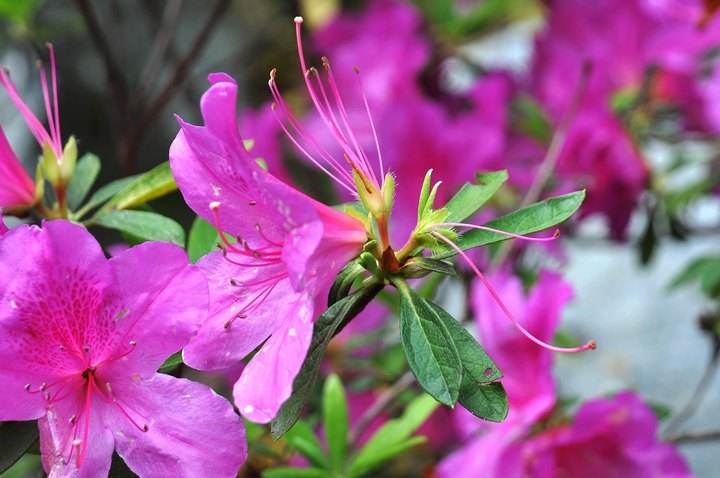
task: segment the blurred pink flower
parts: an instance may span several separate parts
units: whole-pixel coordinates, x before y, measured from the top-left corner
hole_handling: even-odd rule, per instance
[[[4,385],[0,400],[0,421],[39,419],[40,443],[44,467],[51,477],[66,478],[107,476],[114,448],[134,472],[143,477],[198,476],[234,476],[247,455],[243,425],[229,403],[203,385],[155,372],[168,357],[182,348],[199,327],[207,311],[206,281],[201,272],[189,264],[183,249],[166,243],[143,243],[107,261],[97,241],[81,226],[63,221],[51,221],[38,226],[21,226],[4,235],[0,256],[0,294],[4,305],[0,314],[0,380]]]
[[[617,394],[614,398],[603,398],[587,401],[579,409],[571,424],[550,429],[539,434],[517,442],[505,451],[498,464],[495,476],[506,478],[518,477],[551,478],[562,476],[596,478],[614,477],[633,478],[688,478],[693,476],[684,459],[673,445],[660,442],[657,435],[658,423],[655,415],[636,393],[628,391]]]
[[[417,77],[430,55],[429,41],[421,34],[422,18],[414,7],[402,0],[372,0],[360,14],[343,14],[314,34],[314,45],[318,51],[332,59],[338,84],[341,90],[348,91],[355,89],[358,81],[353,69],[358,68],[362,73],[364,86],[373,111],[379,114],[383,105],[390,105],[406,97],[418,95]],[[353,98],[346,98],[347,102],[353,105]],[[362,107],[359,96],[355,101]]]
[[[292,188],[258,166],[244,147],[237,123],[236,104],[237,84],[226,74],[211,74],[211,85],[200,101],[204,126],[194,126],[179,119],[181,130],[170,148],[170,164],[184,199],[196,213],[214,224],[221,233],[224,249],[205,256],[198,264],[208,275],[210,287],[210,315],[203,327],[185,350],[185,360],[190,366],[203,370],[217,370],[231,367],[262,344],[261,348],[244,369],[234,389],[235,404],[247,419],[262,423],[270,421],[291,393],[293,381],[302,364],[311,340],[314,320],[324,308],[328,288],[341,268],[360,251],[367,237],[363,224],[348,215],[324,205]],[[237,239],[234,243],[226,238],[226,234]]]
[[[476,281],[473,286],[471,299],[481,343],[503,373],[503,384],[507,392],[511,410],[507,421],[532,422],[550,410],[555,405],[555,387],[552,373],[553,353],[527,340],[509,321],[505,320],[496,304],[480,282]],[[506,273],[500,273],[491,278],[507,306],[519,322],[541,340],[548,342],[552,340],[558,327],[563,309],[574,296],[571,286],[555,272],[541,271],[537,282],[526,296],[519,279]]]
[[[570,124],[555,170],[558,183],[556,192],[567,192],[581,188],[587,188],[587,196],[580,213],[580,218],[599,213],[607,217],[611,236],[616,239],[623,239],[632,213],[636,206],[640,196],[648,182],[649,171],[644,159],[620,121],[606,109],[586,107],[580,110]]]
[[[0,128],[0,209],[31,205],[34,201],[35,191],[35,184],[15,155],[1,127]]]
[[[503,373],[502,382],[508,395],[510,410],[506,422],[495,424],[481,421],[460,407],[453,413],[456,427],[467,441],[463,447],[443,460],[438,467],[438,477],[443,478],[447,477],[460,478],[503,476],[493,474],[501,456],[514,440],[524,435],[535,422],[550,412],[555,405],[556,397],[555,385],[552,373],[553,353],[527,340],[509,321],[505,320],[492,297],[486,291],[481,283],[475,282],[471,298],[481,343]],[[524,292],[519,279],[503,272],[491,278],[507,306],[519,322],[541,341],[550,341],[554,335],[559,322],[562,310],[573,296],[572,288],[557,274],[543,270],[540,275],[537,283],[527,296]]]
[[[688,126],[705,129],[717,128],[708,118],[712,116],[714,104],[703,101],[702,94],[704,79],[702,73],[707,54],[720,44],[720,17],[716,16],[701,26],[703,8],[700,0],[683,2],[660,0],[602,0],[591,2],[580,0],[553,0],[548,2],[550,10],[547,28],[537,37],[534,60],[530,76],[531,89],[554,119],[558,120],[568,111],[585,65],[591,69],[582,103],[598,108],[608,108],[615,94],[640,90],[649,67],[656,67],[650,90],[650,99],[674,104],[690,119]],[[668,78],[685,86],[681,88],[668,87]]]

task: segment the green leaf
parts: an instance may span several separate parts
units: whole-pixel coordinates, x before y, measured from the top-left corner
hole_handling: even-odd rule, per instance
[[[499,422],[505,419],[509,410],[507,396],[501,384],[495,382],[501,378],[502,374],[489,356],[471,334],[459,323],[443,309],[435,304],[423,299],[435,312],[441,319],[448,329],[459,354],[462,364],[463,374],[458,401],[465,408],[477,417],[494,422]]]
[[[513,113],[517,117],[515,122],[518,126],[518,129],[522,132],[544,144],[549,144],[552,138],[553,132],[553,127],[547,116],[540,105],[531,97],[527,95],[520,95],[512,104]]]
[[[96,180],[101,168],[101,163],[99,158],[95,154],[88,153],[79,159],[69,184],[67,194],[67,199],[69,207],[73,210],[80,206],[92,187]]]
[[[503,386],[500,382],[485,384],[477,384],[469,380],[464,380],[461,388],[460,401],[461,405],[474,415],[482,419],[494,422],[502,422],[507,416],[509,409],[508,398]]]
[[[422,256],[416,256],[407,260],[400,270],[400,274],[406,278],[418,278],[423,277],[431,272],[435,272],[446,275],[456,275],[455,268],[451,262]]]
[[[152,200],[165,195],[176,190],[177,187],[168,162],[165,162],[138,177],[115,195],[102,209],[122,210],[136,207],[144,204]]]
[[[101,213],[94,219],[94,224],[126,233],[147,241],[162,241],[171,242],[183,246],[185,242],[185,234],[183,228],[176,222],[169,218],[153,212],[129,210],[130,211],[113,211]]]
[[[415,436],[399,443],[389,445],[377,451],[373,456],[365,458],[359,465],[355,465],[351,467],[348,473],[350,478],[359,477],[377,468],[385,463],[402,454],[410,449],[426,442],[427,438],[423,436]]]
[[[323,398],[322,405],[324,429],[329,452],[330,466],[333,471],[340,472],[347,454],[348,444],[348,438],[349,420],[346,397],[342,383],[337,375],[331,374],[326,380],[323,392]]]
[[[26,421],[22,422],[6,422],[0,423],[0,474],[13,466],[28,450],[38,439],[38,426],[36,421]]]
[[[305,421],[299,420],[295,424],[284,436],[288,443],[307,459],[311,464],[321,468],[327,468],[327,460],[323,452],[321,445],[311,427]]]
[[[441,318],[428,304],[401,280],[394,281],[401,295],[400,314],[400,325],[401,341],[410,367],[423,389],[443,404],[452,406],[457,402],[462,376],[462,366],[459,355],[448,330]]]
[[[585,191],[584,190],[550,198],[505,215],[486,223],[487,227],[522,235],[541,231],[561,223],[573,215],[580,207],[585,197]],[[482,230],[471,230],[459,237],[456,243],[461,249],[468,249],[508,240],[508,236]],[[454,252],[447,252],[441,256],[454,255]]]
[[[720,256],[705,256],[696,259],[689,264],[683,271],[674,278],[669,287],[672,289],[697,281],[700,285],[703,292],[710,297],[716,297],[720,296]]]
[[[32,15],[36,12],[38,4],[38,0],[24,0],[20,1],[16,0],[0,0],[0,17],[9,19],[18,22],[25,22],[29,21]]]
[[[440,307],[426,299],[421,299],[433,310],[446,326],[455,345],[461,360],[463,367],[463,375],[474,382],[480,384],[485,384],[497,381],[502,377],[502,373],[469,331],[468,331],[446,311]]]
[[[418,209],[417,218],[418,223],[422,221],[425,212],[427,208],[427,203],[429,198],[430,190],[430,186],[431,178],[433,170],[429,169],[425,174],[419,197]]]
[[[191,227],[188,237],[187,251],[190,261],[193,263],[197,262],[200,258],[217,249],[216,245],[221,240],[215,228],[201,217],[196,217]]]
[[[81,209],[77,211],[75,216],[79,218],[83,217],[89,211],[101,205],[127,186],[135,181],[139,176],[130,176],[128,177],[122,178],[107,184],[96,191],[85,205]]]
[[[444,207],[449,213],[446,222],[461,222],[474,214],[493,196],[508,179],[508,174],[506,170],[493,172],[479,173],[476,176],[477,184],[465,183],[461,188],[450,200]]]
[[[159,372],[167,372],[172,370],[179,365],[183,363],[183,359],[182,352],[177,352],[171,356],[163,363],[159,369]]]
[[[329,306],[348,296],[353,285],[358,277],[360,277],[365,271],[364,267],[356,260],[354,260],[346,265],[337,276],[330,290],[328,298],[328,304]]]
[[[427,394],[422,394],[409,403],[401,417],[386,422],[368,441],[358,453],[349,466],[349,476],[359,476],[372,470],[396,454],[389,452],[394,448],[402,447],[401,451],[407,449],[408,443],[407,439],[423,424],[438,407],[437,401]],[[417,439],[423,437],[416,437],[414,442],[409,446],[414,446],[418,443]]]
[[[340,331],[348,321],[357,315],[384,287],[380,284],[373,284],[355,292],[334,304],[316,320],[311,343],[305,360],[293,383],[293,392],[289,399],[284,403],[271,425],[272,436],[277,439],[286,433],[297,421],[315,385],[319,372],[321,362],[328,344],[334,335]]]
[[[262,471],[262,478],[328,478],[331,476],[325,469],[311,468],[278,467]]]

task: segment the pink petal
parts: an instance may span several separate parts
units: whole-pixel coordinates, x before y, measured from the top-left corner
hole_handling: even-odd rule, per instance
[[[498,473],[497,468],[502,462],[503,456],[516,438],[521,435],[520,430],[502,424],[494,426],[491,432],[470,441],[467,445],[443,459],[436,470],[438,478],[474,478],[478,477],[491,478],[500,478],[517,475],[505,475]]]
[[[244,308],[260,294],[262,290],[243,295],[242,288],[231,284],[231,280],[237,283],[257,283],[283,274],[283,266],[252,268],[236,266],[225,259],[222,253],[218,251],[205,256],[198,264],[205,272],[208,278],[210,291],[210,310],[208,318],[198,333],[184,350],[184,359],[189,366],[202,370],[216,370],[226,368],[237,364],[265,340],[290,316],[294,314],[299,294],[295,293],[287,279],[280,280],[267,298],[245,314],[243,318],[237,318]]]
[[[35,193],[35,187],[34,183],[15,155],[1,127],[0,128],[0,208],[28,205],[32,204]]]
[[[88,424],[88,442],[83,441],[85,422],[85,416],[81,414],[84,406],[84,396],[78,388],[78,393],[52,405],[48,410],[47,415],[39,420],[40,443],[43,465],[50,478],[91,478],[107,476],[110,469],[114,443],[111,429],[103,421],[103,406],[97,397],[91,402],[90,417]],[[81,440],[80,446],[73,448],[72,442],[76,439]],[[82,452],[83,460],[79,470],[77,463]],[[70,422],[73,416],[78,417],[75,426]]]
[[[189,264],[185,251],[180,247],[165,243],[148,242],[129,249],[110,260],[117,286],[117,309],[121,311],[115,320],[114,347],[108,347],[104,358],[120,357],[129,350],[129,341],[134,342],[133,351],[109,366],[114,370],[123,371],[131,370],[144,376],[152,375],[167,357],[180,350],[197,331],[207,315],[208,297],[206,278],[200,269]]]
[[[42,394],[29,394],[24,388],[28,384],[36,391],[43,382],[49,384],[72,373],[85,370],[85,346],[92,353],[106,347],[106,337],[99,328],[97,318],[102,315],[112,281],[111,271],[97,242],[84,228],[64,221],[44,222],[44,229],[34,226],[21,226],[4,236],[0,246],[0,379],[4,385],[0,400],[0,419],[25,419],[36,418],[41,414],[39,398]]]
[[[295,302],[296,314],[289,315],[282,327],[278,328],[247,365],[233,391],[235,404],[246,418],[257,423],[266,423],[272,420],[281,406],[291,395],[293,382],[306,356],[313,332],[313,309],[312,300]]]
[[[0,215],[0,236],[4,235],[8,230],[9,230],[5,224],[1,213]]]
[[[270,104],[266,103],[256,110],[246,108],[240,115],[240,130],[245,137],[252,139],[253,146],[249,154],[254,158],[261,158],[267,163],[269,172],[282,181],[291,184],[290,176],[283,163],[282,150],[282,145],[280,140],[282,129]]]
[[[229,403],[206,386],[189,381],[161,374],[157,374],[150,380],[117,382],[114,389],[118,398],[133,415],[147,418],[148,431],[144,432],[137,428],[118,410],[107,409],[106,418],[108,424],[114,431],[117,451],[133,472],[144,478],[154,478],[235,477],[247,456],[247,448],[244,429],[240,417],[236,415]]]

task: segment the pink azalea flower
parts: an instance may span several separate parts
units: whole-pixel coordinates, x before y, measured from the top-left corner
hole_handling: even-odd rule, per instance
[[[394,252],[390,246],[389,223],[393,200],[388,201],[387,197],[394,198],[395,180],[392,174],[385,175],[383,155],[374,120],[369,107],[368,98],[362,86],[358,70],[355,70],[363,104],[377,154],[378,175],[355,130],[351,125],[351,119],[340,92],[334,71],[326,57],[321,60],[326,74],[324,79],[315,67],[308,68],[305,61],[301,35],[302,17],[295,17],[296,36],[300,66],[310,98],[318,116],[342,153],[342,155],[332,155],[298,120],[280,94],[276,80],[276,69],[271,72],[269,85],[275,101],[274,106],[283,129],[294,144],[307,158],[330,176],[339,185],[359,199],[375,224],[379,252],[384,256],[387,251]],[[413,234],[424,234],[445,243],[467,262],[475,274],[484,284],[507,319],[528,338],[540,346],[558,352],[574,353],[596,348],[595,342],[591,341],[581,346],[568,348],[553,346],[536,337],[521,325],[505,305],[493,287],[463,250],[439,231],[451,228],[469,228],[482,229],[533,242],[545,242],[554,240],[557,236],[545,237],[527,237],[472,224],[448,222],[418,225]],[[401,260],[416,245],[412,236],[403,248],[399,250],[396,259]],[[492,114],[504,119],[504,108],[496,108]],[[406,142],[417,141],[422,135],[415,135]],[[385,178],[381,186],[378,177]],[[505,91],[501,82],[499,91]]]
[[[508,418],[501,424],[484,423],[460,407],[454,413],[455,426],[468,441],[463,447],[443,460],[438,467],[438,478],[452,477],[461,478],[503,476],[492,474],[500,458],[507,448],[519,437],[523,436],[536,421],[549,413],[555,405],[556,397],[555,385],[552,373],[553,353],[530,342],[509,323],[503,319],[494,300],[484,289],[480,282],[476,282],[472,290],[472,304],[481,341],[484,347],[503,373],[503,384],[506,390],[510,407]],[[563,308],[573,297],[571,286],[555,273],[543,271],[531,292],[526,297],[519,279],[506,273],[500,273],[492,278],[498,292],[504,299],[509,309],[523,326],[541,340],[547,341],[551,340],[558,326]]]
[[[15,155],[1,127],[0,128],[0,209],[31,205],[34,201],[35,193],[35,184]]]
[[[614,397],[591,400],[582,405],[570,425],[554,428],[516,443],[504,453],[498,464],[496,474],[488,476],[551,478],[562,476],[581,476],[591,478],[617,477],[638,478],[688,478],[693,476],[685,461],[676,448],[658,440],[658,423],[654,413],[634,392],[621,392]]]
[[[143,477],[235,476],[247,453],[242,423],[229,404],[206,386],[155,372],[166,358],[183,347],[205,318],[207,305],[206,281],[201,272],[189,264],[183,249],[164,243],[143,243],[107,261],[95,239],[80,226],[63,221],[51,221],[38,226],[21,226],[4,235],[0,252],[0,286],[2,305],[0,316],[0,380],[4,385],[0,400],[0,420],[39,420],[42,463],[51,477],[72,478],[107,476],[114,448],[134,472]]]
[[[291,393],[293,381],[305,357],[312,335],[314,319],[323,311],[328,289],[340,269],[359,252],[367,237],[364,225],[356,219],[320,203],[285,184],[258,166],[243,146],[236,119],[236,83],[226,74],[212,74],[210,78],[211,86],[200,101],[205,126],[193,126],[180,120],[181,130],[170,149],[170,162],[180,190],[186,201],[197,214],[214,223],[219,230],[237,238],[235,244],[224,238],[223,250],[212,253],[200,261],[200,266],[208,275],[210,286],[210,316],[198,334],[184,351],[186,363],[201,370],[216,370],[230,367],[263,344],[244,370],[234,388],[234,400],[243,415],[255,422],[269,422]]]

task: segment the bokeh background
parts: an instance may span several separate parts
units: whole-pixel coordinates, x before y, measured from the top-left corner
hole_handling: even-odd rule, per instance
[[[209,72],[225,71],[239,81],[243,135],[255,140],[255,152],[269,163],[270,169],[324,201],[339,202],[343,196],[294,151],[282,135],[269,108],[268,72],[277,66],[287,100],[301,112],[309,110],[296,57],[293,16],[305,15],[307,44],[312,59],[328,54],[344,88],[354,88],[350,68],[359,67],[379,128],[380,142],[399,177],[398,207],[411,209],[426,168],[435,167],[437,179],[445,179],[447,197],[478,170],[510,169],[510,186],[494,206],[497,211],[518,204],[542,172],[553,137],[563,134],[559,152],[537,196],[588,188],[588,201],[556,249],[517,249],[508,259],[519,270],[548,266],[561,271],[576,293],[563,315],[563,331],[570,339],[592,337],[600,346],[593,354],[557,357],[556,375],[562,396],[586,399],[630,388],[667,413],[680,412],[703,383],[698,399],[691,403],[692,414],[669,437],[685,432],[720,429],[720,381],[712,366],[717,337],[700,326],[700,319],[718,320],[718,290],[703,291],[694,283],[671,290],[670,283],[694,258],[720,253],[720,198],[717,193],[720,164],[720,67],[716,67],[720,38],[713,2],[658,0],[549,1],[519,0],[374,0],[206,0],[0,0],[0,63],[10,71],[25,99],[39,112],[43,108],[35,61],[46,60],[45,42],[53,42],[57,53],[62,130],[78,138],[81,150],[95,152],[103,161],[99,185],[126,175],[140,173],[168,159],[168,147],[177,132],[175,113],[192,122],[200,122],[198,105]],[[37,156],[36,145],[4,92],[0,96],[0,121],[17,154],[30,168]],[[698,477],[718,476],[720,439],[682,440],[681,448]],[[153,203],[153,207],[189,228],[194,217],[176,193]],[[467,308],[463,288],[443,290],[448,307],[462,314]],[[106,246],[120,240],[114,233],[97,230]],[[400,217],[395,234],[401,239],[406,225]]]

